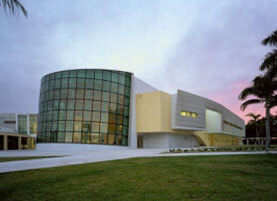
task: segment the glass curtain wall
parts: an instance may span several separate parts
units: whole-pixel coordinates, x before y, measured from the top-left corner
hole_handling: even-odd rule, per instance
[[[29,117],[29,130],[30,134],[37,134],[37,115],[35,114],[30,114]]]
[[[54,142],[98,144],[123,145],[128,145],[128,137],[129,115],[130,99],[131,73],[117,71],[86,69],[72,70],[53,73],[43,77],[41,83],[39,109],[38,142]]]
[[[18,133],[21,134],[27,134],[28,130],[27,132],[27,115],[18,115]]]

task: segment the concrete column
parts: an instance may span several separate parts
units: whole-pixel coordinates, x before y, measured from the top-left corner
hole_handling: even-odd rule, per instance
[[[18,138],[18,150],[21,150],[21,146],[22,142],[21,144],[22,140],[20,139],[22,139],[20,135]]]
[[[4,150],[8,150],[8,136],[6,135],[4,135]]]
[[[29,126],[30,115],[28,113],[27,118],[27,133],[29,136],[30,132],[30,124]]]
[[[31,147],[31,138],[28,137],[27,140],[27,148],[30,149]]]

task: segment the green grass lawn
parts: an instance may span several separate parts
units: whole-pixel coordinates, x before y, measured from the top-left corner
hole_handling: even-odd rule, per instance
[[[0,162],[4,162],[15,161],[23,160],[38,159],[48,158],[57,157],[61,157],[59,156],[31,156],[29,157],[0,157]]]
[[[47,200],[91,200],[96,201],[100,200],[137,201],[179,201],[177,200],[210,201],[214,200],[223,201],[227,200],[256,201],[277,201],[277,155],[235,155],[231,156],[202,156],[141,158],[129,159],[70,166],[0,174],[0,201],[11,200],[36,200],[40,201]]]

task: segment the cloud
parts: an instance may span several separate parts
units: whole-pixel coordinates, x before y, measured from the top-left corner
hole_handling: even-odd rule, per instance
[[[0,10],[0,90],[2,95],[0,101],[0,112],[37,112],[40,80],[42,76],[48,73],[65,69],[94,67],[124,70],[134,72],[136,76],[160,89],[170,93],[175,93],[177,89],[183,89],[218,101],[243,116],[239,109],[240,103],[237,99],[237,95],[244,85],[240,87],[237,84],[242,82],[246,84],[258,73],[258,66],[268,49],[260,45],[260,41],[275,29],[277,5],[275,0],[263,1],[209,1],[205,0],[183,1],[95,1],[85,0],[81,2],[61,0],[53,2],[43,1],[22,1],[29,12],[29,19],[19,18],[7,15]]]

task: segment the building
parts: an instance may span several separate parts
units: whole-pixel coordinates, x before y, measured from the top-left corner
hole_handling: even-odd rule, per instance
[[[3,113],[5,114],[0,114],[0,132],[12,132],[20,134],[25,134],[30,135],[35,137],[37,133],[37,114],[7,114]]]
[[[0,114],[0,150],[29,149],[34,149],[35,147],[35,139],[37,131],[37,114]]]
[[[112,70],[88,69],[79,69],[77,70],[69,70],[52,73],[44,76],[41,81],[39,104],[38,136],[37,137],[38,142],[55,143],[74,143],[120,145],[128,146],[131,148],[171,148],[201,146],[215,146],[238,145],[245,132],[244,121],[220,104],[213,101],[178,89],[176,94],[169,94],[158,90],[148,84],[137,78],[132,73]]]

